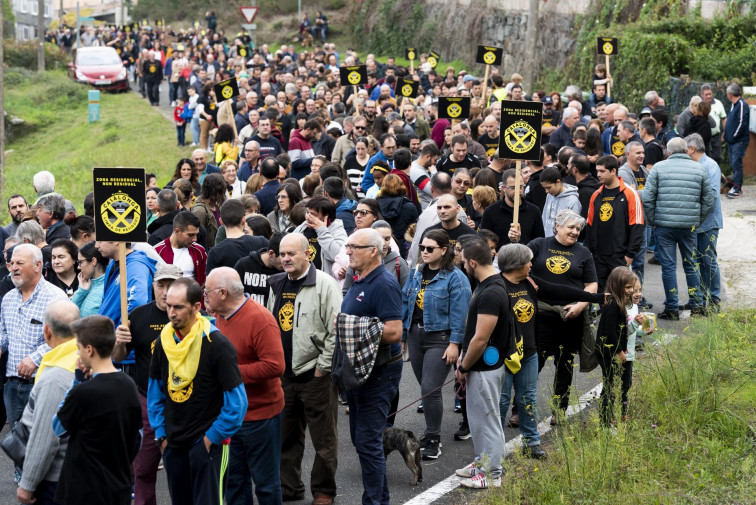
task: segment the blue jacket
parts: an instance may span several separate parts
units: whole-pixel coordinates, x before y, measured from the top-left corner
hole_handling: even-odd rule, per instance
[[[380,149],[373,157],[371,157],[366,166],[365,172],[362,179],[361,184],[362,189],[366,192],[375,184],[373,176],[371,171],[373,164],[377,161],[382,161],[387,162],[391,169],[395,166],[393,160],[388,160]]]
[[[719,165],[711,158],[703,154],[699,162],[706,170],[707,174],[714,198],[714,205],[711,211],[697,229],[697,233],[707,232],[715,229],[718,230],[723,228],[723,218],[721,209],[720,192],[720,187],[721,171]]]
[[[706,171],[700,163],[694,162],[686,153],[671,154],[668,159],[656,164],[649,174],[642,192],[643,210],[648,223],[654,226],[692,230],[700,225],[712,210],[714,203],[714,197]]]
[[[260,203],[260,213],[264,216],[275,210],[276,204],[276,197],[280,184],[278,180],[273,180],[265,183],[254,195]]]
[[[353,200],[343,198],[337,203],[336,214],[336,219],[340,219],[344,226],[347,235],[351,235],[356,227],[353,211],[357,207],[357,203]]]
[[[426,286],[423,301],[423,318],[424,330],[428,332],[450,330],[450,343],[461,344],[463,340],[466,315],[472,295],[469,281],[466,275],[456,267],[452,272],[442,268]],[[417,297],[421,287],[423,269],[425,265],[418,265],[411,273],[402,291],[403,317],[403,341],[406,337],[410,328]]]
[[[73,295],[71,301],[79,307],[81,318],[97,314],[103,298],[105,275],[99,277],[91,280],[91,285],[89,289],[85,289],[80,286]]]
[[[156,270],[156,261],[150,258],[143,252],[135,250],[126,256],[127,282],[127,294],[128,312],[152,300],[152,283],[154,274]],[[105,273],[103,299],[98,311],[98,315],[104,315],[112,319],[116,328],[121,322],[120,301],[119,264],[111,259]]]
[[[748,142],[750,138],[749,127],[749,119],[750,107],[740,98],[732,107],[728,115],[724,133],[724,140],[729,144],[744,142]]]
[[[204,171],[200,174],[199,179],[199,184],[202,184],[206,176],[212,173],[220,173],[220,169],[216,166],[209,163],[206,163],[206,167]]]

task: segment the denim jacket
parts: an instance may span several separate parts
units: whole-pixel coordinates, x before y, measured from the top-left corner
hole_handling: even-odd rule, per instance
[[[465,274],[456,267],[453,271],[441,269],[425,288],[424,301],[423,321],[425,332],[450,330],[450,343],[462,344],[463,339],[466,316],[472,294],[470,284]],[[411,324],[417,295],[421,288],[424,265],[420,265],[412,271],[402,291],[403,315],[403,341],[407,337]]]

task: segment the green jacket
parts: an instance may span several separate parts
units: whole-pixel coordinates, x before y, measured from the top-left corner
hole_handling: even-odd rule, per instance
[[[334,314],[340,312],[343,298],[339,284],[333,277],[317,269],[311,263],[305,280],[296,297],[292,333],[292,360],[291,367],[294,374],[299,375],[315,367],[322,372],[330,373],[335,343]],[[287,273],[283,272],[269,277],[270,295],[268,299],[267,308],[278,321],[278,316],[273,311],[286,279]]]
[[[671,155],[667,160],[657,163],[649,173],[642,194],[643,209],[647,222],[654,226],[688,229],[694,231],[712,210],[714,203],[714,196],[704,167],[682,152]]]

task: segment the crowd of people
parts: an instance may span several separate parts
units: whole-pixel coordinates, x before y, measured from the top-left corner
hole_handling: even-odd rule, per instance
[[[83,202],[83,215],[59,192],[49,171],[34,175],[34,203],[15,193],[7,202],[11,221],[0,236],[6,258],[0,313],[5,413],[16,437],[26,433],[26,460],[16,462],[20,503],[128,503],[133,489],[137,505],[156,504],[156,475],[162,458],[172,503],[249,503],[272,504],[306,497],[301,468],[307,432],[315,454],[309,485],[314,505],[329,505],[337,495],[338,402],[348,405],[350,436],[361,465],[364,505],[390,503],[382,432],[395,421],[404,361],[408,361],[422,392],[426,428],[420,439],[422,459],[438,459],[445,440],[472,440],[477,458],[456,472],[469,488],[501,487],[504,426],[520,427],[527,457],[546,459],[538,430],[539,411],[552,410],[552,424],[564,423],[577,355],[583,372],[601,366],[604,384],[599,419],[609,430],[615,423],[615,383],[621,391],[621,420],[633,412],[627,406],[635,353],[654,329],[651,301],[642,297],[645,263],[659,260],[665,296],[659,320],[717,312],[722,298],[715,243],[722,224],[719,163],[724,139],[734,175],[728,198],[741,196],[743,154],[748,142],[748,112],[737,83],[727,87],[728,113],[707,84],[675,123],[655,90],[646,92],[646,105],[637,115],[605,92],[612,77],[598,64],[589,97],[572,85],[563,93],[524,89],[519,74],[507,80],[494,68],[484,97],[481,79],[451,67],[437,73],[422,54],[415,71],[367,55],[368,85],[342,87],[338,77],[340,66],[362,63],[351,49],[340,54],[331,43],[297,53],[293,46],[251,48],[245,35],[229,36],[221,30],[164,30],[104,30],[94,37],[116,47],[149,88],[138,61],[158,62],[177,108],[176,127],[190,123],[195,151],[177,163],[170,181],[146,174],[147,236],[144,242],[127,244],[125,265],[119,264],[117,243],[97,241],[92,193]],[[541,155],[523,168],[521,186],[512,161],[498,157],[503,100],[534,100],[544,104]],[[470,117],[453,123],[437,117],[439,96],[471,96]],[[456,376],[458,431],[442,434],[445,383]],[[554,357],[553,403],[537,405],[538,378],[549,357]],[[235,76],[241,94],[233,100],[217,100],[212,84]],[[420,93],[410,100],[394,92],[397,78],[418,80]],[[121,321],[119,269],[128,270],[128,321]],[[688,290],[677,288],[677,249],[682,256]]]

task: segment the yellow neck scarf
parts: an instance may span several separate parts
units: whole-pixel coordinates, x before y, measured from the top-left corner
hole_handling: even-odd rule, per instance
[[[211,322],[197,313],[195,322],[188,334],[178,343],[174,337],[175,331],[171,324],[167,324],[160,333],[161,344],[169,363],[169,377],[167,383],[167,388],[172,391],[180,391],[192,383],[198,368],[202,343],[202,339],[205,334],[209,335],[211,330]]]
[[[76,367],[76,363],[78,358],[76,340],[75,338],[72,338],[52,349],[43,356],[35,378],[35,382],[40,378],[44,370],[48,367],[59,367],[67,370],[73,373]]]

